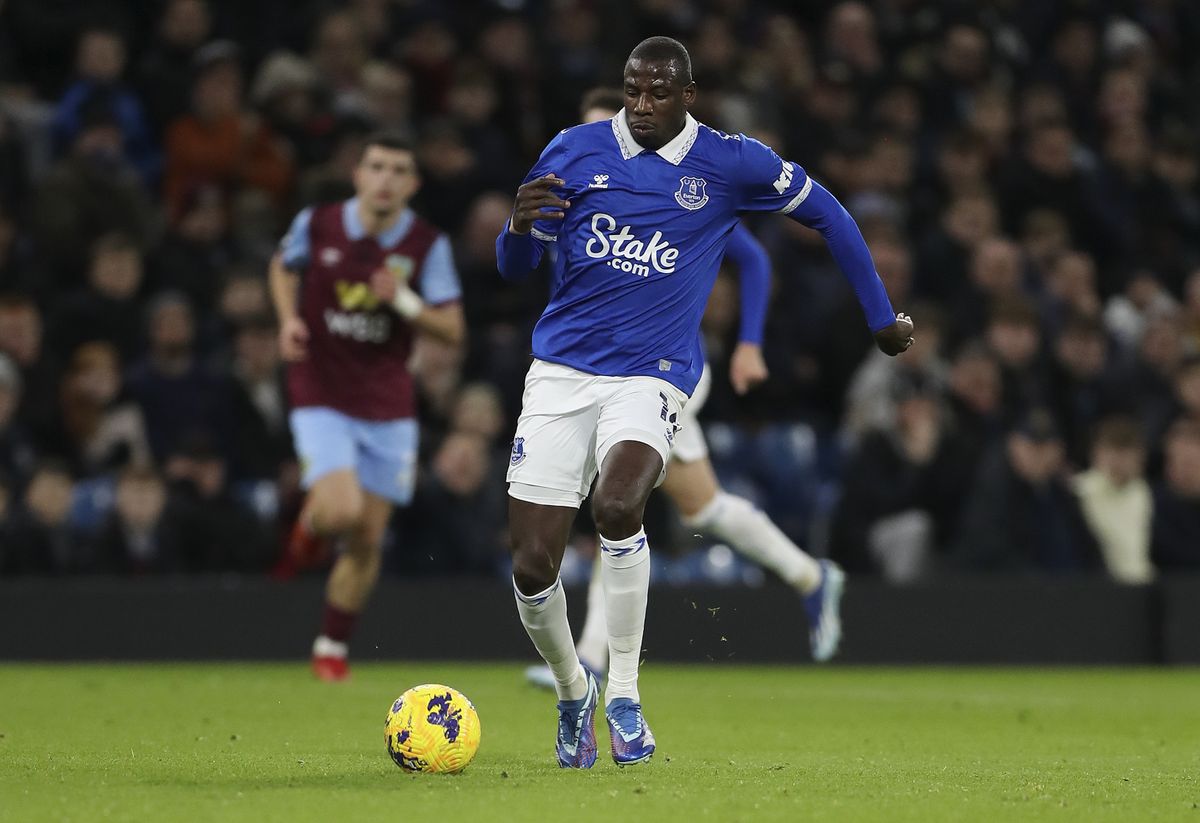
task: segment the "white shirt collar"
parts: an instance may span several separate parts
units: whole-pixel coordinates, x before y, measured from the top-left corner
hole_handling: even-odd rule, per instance
[[[699,123],[691,115],[687,113],[684,128],[674,138],[657,150],[657,154],[674,165],[679,165],[686,156],[696,139],[698,133]],[[627,122],[626,112],[623,108],[611,121],[613,133],[624,159],[628,160],[647,150],[636,142]]]

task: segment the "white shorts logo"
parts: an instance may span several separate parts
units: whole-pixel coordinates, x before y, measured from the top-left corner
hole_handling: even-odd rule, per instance
[[[650,240],[646,242],[636,237],[628,225],[622,226],[618,232],[616,218],[604,213],[598,213],[592,216],[591,225],[592,237],[585,246],[585,253],[594,260],[612,256],[605,264],[617,270],[648,278],[652,269],[660,274],[674,274],[678,252],[663,236],[661,231],[655,231]]]

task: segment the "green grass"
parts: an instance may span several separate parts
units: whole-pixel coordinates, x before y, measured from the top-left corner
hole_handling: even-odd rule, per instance
[[[352,683],[334,686],[315,683],[302,665],[0,665],[0,820],[7,821],[422,821],[703,821],[828,820],[933,821],[1062,820],[1200,820],[1200,672],[1175,670],[850,669],[645,666],[642,696],[660,748],[649,765],[619,771],[607,756],[606,736],[597,766],[589,772],[563,772],[552,766],[553,699],[522,684],[518,665],[420,664],[357,665]],[[390,701],[408,686],[427,681],[451,683],[472,698],[481,714],[484,738],[477,760],[460,776],[406,775],[392,764],[383,745],[383,720]]]

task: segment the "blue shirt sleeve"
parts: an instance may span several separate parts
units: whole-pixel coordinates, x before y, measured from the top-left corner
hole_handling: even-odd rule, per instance
[[[739,222],[727,240],[726,257],[733,260],[739,269],[741,319],[739,341],[762,345],[770,290],[771,268],[770,258],[764,248],[745,225]]]
[[[292,222],[290,228],[279,244],[279,253],[284,267],[292,272],[298,273],[307,268],[310,261],[311,245],[309,231],[313,210],[310,206],[298,213]]]
[[[421,296],[429,304],[435,306],[461,299],[462,293],[461,285],[454,262],[451,246],[445,235],[439,235],[427,254],[422,267],[419,281]]]
[[[510,220],[506,222],[496,240],[497,266],[504,279],[521,279],[537,267],[548,244],[557,242],[562,220],[539,220],[534,222],[531,231],[525,235],[518,235],[510,232]],[[523,180],[522,184],[549,174],[564,175],[567,161],[566,129],[554,137],[543,151],[539,159]]]
[[[896,316],[886,291],[875,269],[870,253],[854,220],[840,203],[800,167],[785,160],[759,141],[742,136],[738,183],[736,189],[738,211],[773,211],[784,214],[821,233],[837,265],[853,287],[873,334],[895,323]]]

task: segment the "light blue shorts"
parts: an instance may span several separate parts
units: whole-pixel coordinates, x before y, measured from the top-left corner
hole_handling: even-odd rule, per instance
[[[419,426],[415,419],[376,421],[355,418],[326,407],[302,407],[291,411],[290,422],[296,451],[301,462],[303,486],[307,489],[319,478],[335,470],[354,469],[364,490],[403,506],[411,501],[415,485],[419,440]]]

